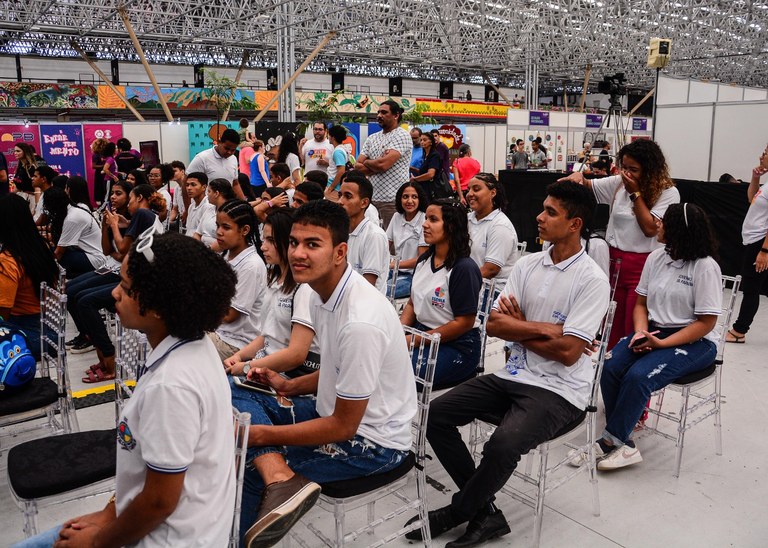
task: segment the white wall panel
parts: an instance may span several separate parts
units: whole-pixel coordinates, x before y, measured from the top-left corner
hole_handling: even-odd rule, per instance
[[[663,76],[659,76],[658,89],[656,96],[657,105],[680,104],[688,103],[688,96],[689,80],[685,79],[677,79]]]
[[[710,152],[710,143],[712,132],[712,113],[715,105],[661,107],[657,108],[656,131],[656,140],[665,155],[672,177],[702,180],[707,180],[708,174],[708,160]],[[730,135],[731,144],[734,136]]]
[[[715,110],[714,145],[712,149],[712,165],[710,175],[710,180],[717,181],[720,175],[727,172],[742,180],[749,181],[752,168],[758,164],[758,159],[768,143],[768,131],[764,125],[768,117],[768,102],[760,103],[744,103],[736,105],[717,105]]]
[[[696,81],[692,80],[690,83],[690,89],[688,103],[711,103],[717,101],[718,89],[718,84],[716,83]]]

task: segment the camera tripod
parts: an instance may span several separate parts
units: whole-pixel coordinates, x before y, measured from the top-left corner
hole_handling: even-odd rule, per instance
[[[600,140],[605,140],[607,130],[613,123],[613,135],[614,139],[613,144],[615,148],[613,154],[608,154],[609,158],[613,161],[617,152],[626,144],[626,130],[623,118],[623,109],[621,103],[621,94],[611,94],[610,99],[610,106],[607,113],[603,116],[601,125],[597,132],[595,141]],[[590,152],[591,157],[595,155],[600,156],[603,149],[597,149],[593,148]],[[582,171],[588,162],[586,158],[578,170]]]

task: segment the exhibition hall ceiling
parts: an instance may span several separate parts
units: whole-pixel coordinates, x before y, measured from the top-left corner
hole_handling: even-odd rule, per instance
[[[330,29],[338,33],[308,68],[312,71],[346,70],[350,74],[414,78],[481,83],[483,73],[502,86],[523,87],[528,63],[538,63],[541,91],[580,90],[588,64],[592,66],[591,84],[605,76],[624,71],[630,87],[651,89],[656,71],[646,68],[647,45],[651,37],[672,38],[672,61],[665,71],[672,75],[768,88],[768,0],[325,0],[0,0],[0,53],[60,57],[77,57],[68,42],[73,39],[99,59],[138,60],[117,8],[124,6],[151,63],[202,64],[209,66],[239,66],[244,49],[250,51],[250,68],[275,67],[278,37],[281,33],[293,42],[297,66]]]

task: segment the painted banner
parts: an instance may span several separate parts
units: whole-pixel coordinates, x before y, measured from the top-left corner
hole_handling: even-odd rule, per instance
[[[21,82],[0,82],[0,107],[7,108],[98,108],[97,97],[97,87],[93,85],[55,84],[36,84]]]
[[[449,116],[457,118],[491,118],[506,119],[509,106],[496,103],[474,102],[425,98],[418,98],[416,101],[417,105],[426,105],[428,109],[421,113],[426,116]]]
[[[93,154],[91,151],[91,145],[96,139],[103,138],[114,143],[123,136],[123,131],[122,124],[106,123],[104,124],[94,123],[83,124],[85,160],[86,172],[85,177],[88,183],[89,191],[93,197],[93,192],[95,177],[93,166]]]
[[[99,85],[97,89],[98,105],[98,109],[126,109],[127,107],[108,85]],[[116,86],[116,87],[124,97],[125,95],[125,86]]]
[[[529,126],[549,126],[549,112],[543,111],[529,111]]]
[[[632,118],[632,131],[647,131],[647,124],[648,120],[645,118]]]
[[[83,145],[83,130],[81,124],[62,124],[50,125],[42,124],[40,128],[41,138],[41,155],[49,166],[62,175],[71,176],[76,175],[85,176],[85,157]]]
[[[603,119],[602,115],[592,114],[586,114],[586,128],[600,128],[602,124]]]
[[[39,154],[40,150],[39,125],[35,124],[0,124],[0,151],[4,155],[8,168],[8,176],[13,177],[17,171],[17,161],[13,152],[17,142],[29,143]]]

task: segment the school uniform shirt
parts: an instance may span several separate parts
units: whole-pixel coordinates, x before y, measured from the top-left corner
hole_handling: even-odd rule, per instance
[[[596,235],[592,235],[589,240],[589,245],[587,246],[587,241],[583,238],[580,239],[581,245],[586,248],[588,254],[598,265],[609,278],[610,280],[610,251],[607,242],[602,238]],[[551,243],[545,240],[542,245],[542,251],[546,251],[551,247]]]
[[[309,139],[303,146],[301,153],[304,159],[305,171],[318,170],[328,174],[329,166],[324,166],[318,165],[318,160],[324,159],[331,164],[332,156],[334,153],[334,148],[326,138],[321,143],[313,139]]]
[[[316,409],[321,417],[329,416],[333,413],[337,398],[348,400],[369,400],[357,430],[357,434],[383,447],[405,451],[411,449],[412,441],[410,422],[416,412],[416,385],[402,327],[394,309],[384,296],[348,265],[342,277],[328,300],[324,303],[316,292],[312,294],[310,305],[311,318],[317,334],[321,356]]]
[[[611,212],[609,218],[606,235],[606,240],[609,245],[623,251],[639,253],[648,253],[665,245],[657,241],[655,236],[649,237],[644,235],[637,221],[629,195],[623,186],[621,175],[592,179],[592,188],[598,203],[611,204]],[[663,191],[650,211],[655,218],[662,219],[667,207],[671,204],[680,202],[679,191],[674,186]]]
[[[417,211],[415,216],[411,221],[407,221],[404,215],[398,212],[394,213],[386,232],[388,240],[393,243],[395,254],[402,260],[412,259],[418,257],[418,246],[427,247],[423,235],[423,225],[425,217],[425,212]],[[400,269],[400,272],[412,273],[414,269]]]
[[[371,202],[367,208],[366,207],[365,213],[365,217],[376,225],[381,227],[381,221],[378,209],[377,209]]]
[[[157,192],[165,199],[166,203],[166,209],[169,214],[172,207],[172,197],[168,189],[167,185],[160,188]]]
[[[204,197],[198,205],[193,200],[190,204],[189,211],[187,215],[187,235],[198,234],[206,245],[211,246],[216,239],[216,207],[208,202],[207,197]]]
[[[298,156],[293,153],[289,153],[286,158],[285,162],[288,166],[290,171],[290,178],[293,179],[293,174],[296,170],[300,170],[300,160]]]
[[[240,349],[261,334],[261,313],[265,289],[267,285],[267,274],[265,265],[254,246],[250,246],[235,257],[230,259],[228,251],[225,257],[237,275],[236,291],[230,306],[240,312],[240,316],[234,321],[230,323],[222,323],[216,331],[217,335],[225,342]]]
[[[146,358],[146,371],[140,377],[132,395],[123,408],[117,430],[116,505],[117,515],[123,513],[144,487],[148,469],[165,474],[185,473],[182,491],[176,508],[169,517],[134,545],[142,548],[176,546],[210,547],[227,545],[230,532],[235,501],[234,437],[230,389],[214,346],[207,337],[194,341],[183,341],[168,335]]]
[[[515,297],[527,321],[554,323],[563,325],[563,334],[576,337],[590,343],[597,332],[608,305],[610,288],[607,277],[582,247],[575,255],[557,264],[552,263],[551,250],[524,256],[516,263],[501,295]],[[584,410],[591,392],[593,373],[591,358],[583,354],[577,362],[569,367],[559,362],[542,357],[526,349],[519,342],[511,341],[511,354],[505,368],[494,373],[503,379],[544,388],[559,395],[578,408]],[[500,296],[492,307],[497,310]]]
[[[417,321],[430,329],[435,329],[453,320],[458,316],[477,315],[479,295],[482,284],[482,278],[479,267],[469,258],[459,258],[450,270],[444,266],[434,269],[434,255],[423,254],[414,271],[410,295]]]
[[[184,201],[183,198],[184,190],[181,189],[180,185],[172,183],[174,187],[173,198],[173,206],[177,207],[178,212],[179,216],[183,215],[185,211]]]
[[[61,235],[57,245],[63,247],[76,247],[84,252],[94,269],[100,268],[107,263],[101,247],[101,228],[90,212],[80,207],[68,205],[66,216],[63,223]]]
[[[389,269],[389,251],[386,233],[379,226],[365,217],[349,236],[347,260],[356,272],[362,274],[373,274],[377,276],[376,287],[382,294],[386,294],[386,285]]]
[[[768,233],[768,196],[763,190],[762,186],[757,192],[753,198],[744,220],[742,228],[742,239],[744,245],[748,245],[764,239]]]
[[[648,320],[657,326],[664,328],[683,328],[697,320],[696,315],[720,315],[722,310],[721,268],[711,256],[691,261],[673,260],[664,249],[658,249],[651,253],[645,263],[636,291],[640,295],[647,297]],[[719,337],[719,330],[717,326],[704,337],[717,345]]]
[[[222,178],[230,182],[236,181],[238,174],[238,163],[237,159],[234,155],[227,158],[222,158],[216,151],[215,147],[201,151],[195,156],[186,170],[186,173],[203,172],[208,176],[209,181],[218,178]]]
[[[502,281],[508,278],[515,263],[518,258],[517,246],[518,240],[515,228],[507,216],[499,209],[495,209],[483,219],[478,220],[474,211],[470,212],[468,216],[469,233],[471,242],[471,257],[480,268],[487,262],[499,266],[501,270],[494,278]]]
[[[308,284],[300,284],[294,292],[285,294],[282,288],[282,284],[276,282],[266,288],[264,300],[262,324],[262,335],[264,339],[264,354],[270,355],[289,346],[293,324],[298,323],[314,331],[309,309],[310,297],[314,292]],[[319,353],[319,348],[315,337],[310,348],[310,352]]]

